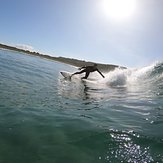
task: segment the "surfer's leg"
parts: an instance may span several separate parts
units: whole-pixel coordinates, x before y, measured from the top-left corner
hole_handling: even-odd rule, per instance
[[[84,70],[77,72],[72,74],[71,77],[74,75],[84,73],[86,71]]]
[[[83,79],[87,79],[90,73],[91,72],[86,71],[85,77],[81,78]]]

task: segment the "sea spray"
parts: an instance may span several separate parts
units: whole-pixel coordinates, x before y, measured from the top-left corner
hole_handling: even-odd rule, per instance
[[[163,78],[163,63],[156,63],[145,67],[139,68],[135,68],[129,69],[131,68],[125,69],[116,68],[114,71],[111,71],[105,74],[105,79],[100,79],[98,76],[98,83],[104,83],[108,86],[129,86],[137,84],[139,85],[140,83],[143,84],[153,84],[159,80],[161,83],[161,81]]]

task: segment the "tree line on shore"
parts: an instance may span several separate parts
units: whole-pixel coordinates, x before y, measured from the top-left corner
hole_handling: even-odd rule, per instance
[[[84,66],[93,65],[95,62],[80,60],[71,58],[61,57],[56,57],[44,54],[40,54],[42,53],[32,51],[26,50],[12,46],[6,45],[4,44],[0,44],[0,48],[11,50],[23,53],[28,54],[35,56],[36,56],[48,59],[60,62],[71,65],[76,67],[80,67]],[[102,71],[111,71],[118,67],[121,68],[125,69],[125,67],[122,67],[117,65],[107,64],[95,63],[97,64],[99,69]]]

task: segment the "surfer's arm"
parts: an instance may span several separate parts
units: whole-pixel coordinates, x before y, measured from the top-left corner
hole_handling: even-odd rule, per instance
[[[104,78],[106,77],[97,69],[97,72]]]

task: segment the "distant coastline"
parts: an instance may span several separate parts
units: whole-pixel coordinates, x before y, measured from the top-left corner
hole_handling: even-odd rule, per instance
[[[40,57],[56,61],[67,64],[77,67],[80,67],[94,64],[96,62],[93,62],[81,60],[70,58],[60,57],[56,57],[43,54],[42,54],[38,52],[34,52],[27,50],[22,49],[15,47],[3,44],[0,44],[0,48],[5,49],[11,50],[24,53],[26,54],[30,54],[31,55]],[[120,67],[118,68],[126,69],[126,67],[118,66],[119,65],[105,64],[97,63],[99,69],[103,71],[110,71],[115,70],[113,69]]]

